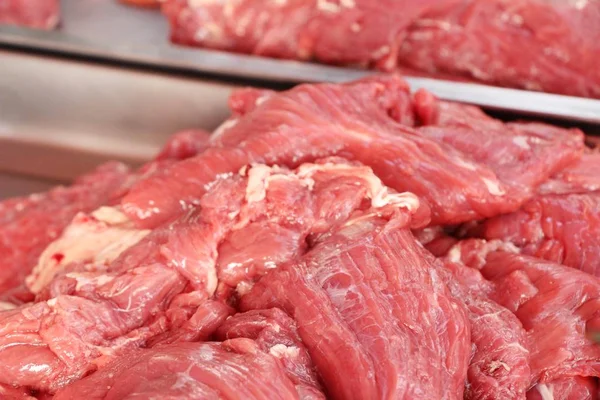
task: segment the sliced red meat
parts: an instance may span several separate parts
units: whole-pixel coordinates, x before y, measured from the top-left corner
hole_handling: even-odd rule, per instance
[[[177,43],[266,56],[372,67],[389,71],[397,68],[442,78],[472,79],[491,84],[580,96],[600,97],[600,73],[596,67],[596,55],[600,50],[600,6],[597,1],[523,0],[429,0],[425,1],[313,0],[262,1],[242,0],[223,2],[192,2],[184,0],[169,0],[163,3],[163,11],[171,24],[171,39]]]
[[[526,333],[517,317],[508,310],[488,298],[488,294],[493,290],[493,286],[482,277],[479,271],[462,265],[456,255],[452,254],[444,258],[439,270],[453,297],[466,308],[471,328],[472,355],[470,360],[465,391],[465,399],[522,399],[530,385],[531,380],[529,363],[530,359]]]
[[[481,271],[484,277],[494,283],[494,289],[491,294],[492,298],[511,310],[519,319],[527,332],[529,349],[531,353],[531,369],[534,383],[548,383],[568,377],[587,376],[600,376],[600,347],[588,337],[597,330],[600,311],[600,280],[580,271],[532,257],[503,251],[496,251],[498,245],[492,244],[487,250],[485,242],[480,242],[477,257],[472,259],[481,266]],[[478,247],[467,244],[467,246],[457,248],[461,253]]]
[[[296,389],[303,399],[325,399],[318,378],[315,368],[307,351],[298,334],[295,322],[281,310],[275,309],[249,311],[245,313],[240,313],[228,319],[217,331],[217,338],[224,340],[239,338],[248,338],[254,340],[262,351],[275,357],[282,363],[290,380],[296,385]]]
[[[264,399],[299,400],[303,398],[287,375],[282,365],[275,357],[263,352],[255,342],[249,339],[233,339],[222,343],[180,343],[132,352],[92,375],[69,386],[57,393],[53,400],[68,400],[76,398],[115,400],[139,400],[151,398],[170,399],[220,399],[225,398],[235,400]]]
[[[37,398],[31,395],[30,391],[22,388],[15,388],[9,385],[0,384],[0,398],[7,400],[37,400]]]
[[[567,377],[543,384],[538,384],[527,393],[527,400],[544,400],[551,398],[554,400],[596,400],[598,397],[597,390],[597,384],[594,379],[581,377]]]
[[[123,192],[129,181],[130,175],[128,168],[121,163],[108,163],[79,179],[71,187],[58,187],[48,192],[19,198],[10,199],[0,203],[0,298],[15,301],[28,299],[27,291],[22,287],[26,275],[30,273],[45,247],[60,235],[78,212],[89,212],[101,206],[115,201]]]
[[[359,215],[317,242],[310,252],[294,263],[290,263],[265,275],[240,302],[244,310],[281,307],[293,317],[297,324],[299,334],[313,360],[331,398],[357,399],[376,398],[462,398],[467,363],[470,356],[470,345],[468,323],[462,309],[453,301],[426,253],[418,244],[408,229],[409,215],[417,211],[413,206],[406,208]]]
[[[514,213],[497,217],[484,222],[472,233],[488,239],[499,239],[510,242],[521,248],[524,253],[532,255],[579,269],[593,275],[600,276],[600,197],[600,191],[586,194],[558,195],[550,195],[537,198],[527,203],[521,210]]]
[[[515,210],[532,195],[531,185],[544,179],[568,162],[577,158],[583,149],[583,137],[578,133],[560,135],[560,140],[542,140],[537,132],[531,137],[530,132],[518,132],[526,137],[527,149],[514,144],[514,131],[491,130],[474,160],[466,151],[476,146],[459,140],[460,130],[451,130],[452,143],[457,149],[443,143],[443,137],[428,138],[428,133],[412,129],[397,122],[411,100],[405,83],[395,75],[368,79],[344,85],[325,84],[299,86],[289,91],[272,95],[242,116],[231,120],[220,130],[214,146],[198,156],[180,162],[138,183],[124,199],[122,205],[126,214],[141,226],[155,226],[174,217],[198,202],[211,182],[219,176],[236,172],[245,165],[257,162],[295,166],[301,162],[335,154],[357,160],[371,167],[385,184],[399,191],[410,191],[425,199],[432,208],[434,224],[448,224],[483,218]],[[536,167],[531,171],[519,169],[519,160],[527,160]],[[492,156],[501,149],[510,161],[502,161]],[[470,130],[467,137],[480,143],[480,136]],[[444,131],[430,126],[422,129]],[[563,142],[564,137],[571,137],[569,144]]]
[[[581,159],[558,173],[549,180],[539,187],[539,193],[543,195],[552,194],[562,194],[585,193],[600,190],[600,179],[598,172],[600,169],[600,153],[591,151],[583,155]]]
[[[199,154],[207,148],[209,144],[210,133],[203,130],[196,129],[194,130],[190,130],[182,131],[172,135],[155,158],[157,160],[168,160],[166,159],[182,160]]]
[[[491,84],[579,96],[600,97],[600,73],[595,65],[595,56],[600,50],[600,4],[595,1],[578,2],[555,0],[443,0],[415,20],[408,30],[399,52],[399,63],[415,69],[432,73],[448,73],[470,77]]]
[[[405,0],[400,1],[338,0],[290,0],[283,2],[266,2],[251,0],[238,0],[225,3],[219,2],[194,3],[183,0],[169,0],[163,3],[163,11],[171,23],[171,39],[178,43],[274,57],[308,60],[315,59],[328,63],[345,64],[376,65],[380,68],[390,70],[396,66],[397,54],[407,26],[425,9],[440,0],[415,1]]]
[[[53,29],[58,25],[60,17],[60,9],[59,0],[0,0],[0,24],[12,24],[41,29]]]

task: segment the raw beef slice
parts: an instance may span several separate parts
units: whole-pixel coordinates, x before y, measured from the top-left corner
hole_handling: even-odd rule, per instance
[[[129,169],[121,163],[107,163],[91,173],[80,178],[70,187],[58,187],[45,193],[10,199],[0,202],[0,299],[16,301],[28,299],[27,291],[22,288],[25,276],[30,273],[45,247],[60,235],[78,212],[90,212],[99,207],[118,199],[127,185],[130,177]]]
[[[215,132],[216,138],[210,148],[197,156],[175,164],[138,183],[123,200],[122,205],[126,214],[141,227],[152,227],[172,219],[197,203],[206,190],[206,186],[218,176],[236,172],[245,165],[253,163],[280,164],[291,166],[330,155],[339,155],[356,160],[371,167],[385,184],[399,191],[409,191],[423,198],[432,207],[432,223],[437,224],[457,223],[513,211],[532,196],[532,187],[578,157],[583,150],[583,137],[581,133],[554,128],[547,138],[542,138],[539,132],[522,129],[501,129],[503,124],[493,119],[493,129],[485,130],[486,140],[482,142],[477,131],[450,129],[448,134],[439,134],[445,130],[443,125],[431,125],[414,129],[399,121],[411,121],[413,104],[406,84],[398,76],[384,76],[343,84],[301,85],[286,92],[267,95],[257,106],[256,97],[244,92],[245,96],[235,99],[240,103],[247,99],[253,102],[250,106],[236,105],[244,113],[228,121]],[[470,157],[468,150],[478,147],[475,158]],[[474,142],[466,143],[458,138],[462,134]],[[492,155],[501,152],[506,156],[501,160]],[[529,160],[526,166],[520,166],[522,160]]]
[[[487,239],[499,239],[510,242],[521,248],[524,253],[549,260],[582,270],[593,275],[600,276],[600,191],[584,194],[556,195],[541,196],[525,204],[521,210],[511,214],[499,216],[486,221],[475,230],[475,234]]]
[[[401,398],[449,398],[462,399],[467,365],[470,354],[469,326],[462,308],[452,299],[436,270],[428,259],[429,255],[418,244],[408,229],[411,215],[418,211],[419,203],[411,201],[374,212],[361,213],[316,242],[314,247],[302,258],[268,273],[241,300],[241,307],[245,310],[280,307],[290,314],[297,323],[299,334],[324,382],[328,395],[336,399]]]
[[[83,398],[91,400],[139,400],[151,398],[170,399],[220,399],[225,398],[234,400],[265,399],[282,400],[319,399],[319,397],[304,397],[287,374],[285,369],[276,357],[261,350],[260,346],[250,339],[239,338],[226,341],[222,343],[180,343],[135,351],[128,354],[87,378],[80,380],[57,393],[53,400],[68,400],[76,398]]]
[[[452,251],[455,256],[480,269],[484,277],[494,284],[494,288],[490,293],[491,298],[512,311],[520,320],[527,333],[527,341],[531,356],[532,383],[555,384],[560,380],[572,377],[585,376],[598,377],[600,373],[600,347],[589,338],[599,329],[600,280],[581,271],[532,257],[500,250],[499,243],[468,240],[457,245]]]
[[[171,39],[177,43],[272,57],[319,61],[327,63],[366,66],[388,71],[396,69],[443,77],[469,78],[492,84],[580,96],[600,97],[600,73],[596,67],[596,56],[600,51],[600,4],[596,1],[534,0],[378,0],[293,0],[268,2],[257,0],[211,1],[167,0],[162,6],[171,26]]]
[[[59,0],[0,0],[0,24],[11,24],[24,26],[33,28],[46,29],[53,29],[58,25],[60,17],[60,9]]]

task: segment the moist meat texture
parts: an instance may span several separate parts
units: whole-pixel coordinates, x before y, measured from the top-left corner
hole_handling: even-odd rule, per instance
[[[58,25],[60,18],[60,7],[59,0],[2,0],[0,3],[0,24],[7,24],[18,25],[32,28],[43,29],[53,29]]]
[[[418,75],[438,76],[447,79],[467,79],[498,85],[578,96],[600,98],[600,72],[595,63],[600,49],[600,3],[594,0],[362,0],[298,0],[276,1],[248,0],[214,1],[167,0],[163,4],[163,11],[171,24],[171,39],[176,43],[272,57],[319,61],[327,63],[377,68],[386,71],[397,69]]]
[[[399,75],[385,75],[343,84],[304,84],[284,92],[246,88],[230,96],[231,116],[211,134],[197,129],[173,134],[156,157],[135,171],[117,163],[108,163],[64,188],[0,202],[0,398],[24,400],[101,399],[358,399],[543,399],[597,399],[600,368],[600,282],[597,276],[598,208],[594,168],[597,151],[586,147],[583,132],[539,123],[498,121],[475,107],[441,101],[424,90],[413,93]],[[322,8],[337,3],[320,2]]]

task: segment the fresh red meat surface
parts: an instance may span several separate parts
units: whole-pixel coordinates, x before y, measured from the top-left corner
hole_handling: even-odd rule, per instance
[[[207,185],[219,176],[236,172],[245,165],[252,163],[282,164],[292,166],[326,156],[337,155],[356,160],[371,167],[385,184],[399,191],[409,191],[421,197],[432,207],[432,224],[447,224],[463,222],[517,210],[522,203],[534,194],[534,188],[545,179],[579,157],[583,151],[583,136],[580,131],[563,130],[553,127],[505,126],[499,120],[474,118],[473,127],[444,127],[444,121],[431,121],[429,126],[409,127],[414,120],[413,109],[438,107],[438,101],[411,100],[407,86],[401,78],[393,75],[367,79],[347,84],[301,85],[286,92],[266,95],[257,106],[256,96],[247,90],[236,98],[236,108],[244,113],[228,121],[216,131],[212,147],[197,156],[171,166],[138,183],[122,201],[123,211],[140,226],[151,227],[170,220],[194,206],[206,191]],[[242,105],[244,99],[251,99],[252,105]]]
[[[465,391],[465,399],[522,399],[530,386],[531,376],[529,363],[530,361],[526,333],[517,317],[508,310],[487,297],[494,288],[476,270],[462,265],[451,257],[443,259],[443,266],[439,270],[452,295],[459,303],[464,304],[471,327],[472,356],[470,360]]]
[[[46,193],[36,194],[25,197],[11,199],[0,202],[0,299],[19,302],[30,298],[28,292],[23,286],[25,276],[31,272],[43,250],[60,235],[78,212],[89,212],[103,205],[117,200],[127,183],[130,176],[128,168],[120,163],[109,163],[100,167],[95,171],[80,178],[70,187],[58,187]]]
[[[473,79],[490,84],[588,97],[600,97],[600,72],[596,65],[596,56],[600,51],[600,4],[596,1],[534,0],[403,0],[399,1],[341,0],[290,0],[284,1],[236,0],[224,2],[196,2],[185,0],[168,0],[163,3],[163,12],[171,24],[171,40],[177,43],[278,58],[320,61],[326,63],[372,67],[382,70],[412,70],[422,74]]]
[[[600,314],[600,280],[581,271],[532,257],[500,250],[498,244],[493,242],[488,243],[471,239],[460,243],[451,250],[450,254],[454,253],[453,257],[481,270],[483,276],[494,284],[490,297],[513,312],[518,317],[527,333],[527,341],[531,356],[532,382],[547,384],[564,378],[582,376],[598,376],[600,372],[600,347],[589,338],[595,334],[600,325],[598,321]]]
[[[157,161],[170,159],[181,160],[194,156],[204,151],[208,147],[210,136],[210,132],[196,129],[197,130],[188,130],[179,132],[171,136],[160,152],[155,158]]]
[[[60,7],[59,0],[0,0],[0,24],[12,24],[41,29],[53,29],[58,25],[60,17]]]
[[[539,187],[539,193],[543,195],[550,194],[558,194],[585,193],[600,190],[600,177],[598,173],[600,170],[600,153],[590,151],[582,156],[581,159],[561,171],[552,178]]]
[[[597,210],[594,173],[595,151],[585,148],[582,132],[539,123],[501,122],[474,107],[444,102],[424,90],[411,94],[403,79],[391,74],[346,84],[302,85],[285,92],[242,88],[230,97],[231,116],[211,135],[195,129],[173,135],[159,154],[134,173],[117,163],[104,166],[65,189],[0,202],[0,382],[0,398],[20,400],[103,399],[326,399],[597,399],[600,360],[600,279],[596,275]]]
[[[304,343],[331,398],[340,399],[395,398],[462,398],[467,362],[470,356],[469,324],[461,307],[453,301],[425,251],[420,247],[408,229],[412,215],[418,212],[418,203],[408,202],[404,207],[400,205],[374,213],[359,214],[315,244],[311,251],[294,263],[287,264],[265,275],[240,302],[244,310],[281,307],[295,319],[300,337]]]
[[[484,222],[474,230],[478,236],[488,239],[499,239],[510,242],[521,248],[524,253],[549,260],[582,270],[593,275],[600,276],[600,191],[584,194],[556,195],[542,196],[531,201],[524,205],[522,209],[514,213],[493,218]]]
[[[287,374],[285,369],[276,357],[262,351],[260,346],[252,340],[240,338],[218,343],[179,343],[131,352],[96,373],[69,386],[57,393],[53,400],[71,400],[77,398],[93,400],[139,400],[152,398],[169,399],[233,399],[246,400],[250,399],[297,400],[308,398],[316,399],[320,397],[307,397],[299,391]]]
[[[550,397],[554,400],[596,400],[598,396],[597,382],[593,378],[573,377],[564,378],[544,384],[538,384],[527,393],[527,400],[545,400]]]

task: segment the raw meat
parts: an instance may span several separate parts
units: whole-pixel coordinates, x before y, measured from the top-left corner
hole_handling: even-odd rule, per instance
[[[236,172],[245,165],[252,163],[282,164],[295,166],[303,162],[335,154],[354,159],[372,168],[385,184],[399,191],[410,191],[423,198],[432,208],[432,223],[437,224],[457,223],[513,211],[533,195],[533,187],[558,170],[579,157],[583,150],[583,135],[578,131],[552,129],[545,139],[535,130],[515,128],[502,129],[502,123],[493,119],[491,128],[485,132],[465,129],[449,129],[446,135],[443,126],[431,125],[415,129],[405,126],[414,118],[407,85],[397,76],[385,76],[344,84],[302,85],[286,92],[264,96],[260,104],[256,106],[256,97],[246,90],[243,96],[236,97],[237,107],[243,114],[228,121],[216,131],[213,146],[197,156],[171,166],[138,183],[122,201],[123,211],[141,227],[152,227],[172,219],[195,205],[205,192],[208,184],[221,175]],[[467,139],[483,145],[472,158],[468,153],[476,146]],[[241,105],[245,99],[252,100],[252,105]],[[486,140],[480,141],[483,132]],[[506,157],[496,157],[499,152]]]
[[[552,400],[596,400],[598,396],[597,391],[597,384],[593,379],[580,377],[569,377],[543,384],[538,384],[527,393],[527,400],[544,400],[550,397]]]
[[[325,399],[318,378],[315,368],[307,351],[298,334],[296,324],[289,316],[279,309],[274,308],[267,310],[257,310],[237,314],[226,321],[219,329],[216,336],[221,340],[228,340],[238,338],[248,338],[254,340],[262,351],[275,357],[282,363],[290,380],[296,385],[296,389],[303,399]]]
[[[473,246],[474,239],[460,244],[452,250],[463,260],[470,258],[476,267],[480,267],[484,277],[495,284],[490,296],[513,312],[519,319],[527,332],[529,349],[531,353],[531,369],[534,383],[548,383],[570,377],[583,376],[600,376],[600,347],[588,338],[600,325],[598,321],[600,313],[600,280],[581,271],[528,256],[498,250],[498,244],[481,242]],[[465,252],[478,253],[474,256],[460,254]]]
[[[600,72],[596,66],[596,56],[600,51],[600,5],[597,1],[545,0],[403,0],[399,1],[341,0],[294,0],[266,2],[258,0],[210,1],[168,0],[163,3],[163,11],[171,24],[171,39],[177,43],[272,57],[317,61],[334,64],[356,65],[389,71],[398,69],[441,77],[468,78],[491,84],[579,96],[600,97]]]
[[[303,393],[299,392],[276,357],[262,351],[259,345],[252,340],[239,338],[220,343],[180,343],[132,352],[92,375],[75,383],[56,394],[53,400],[70,400],[76,398],[83,398],[91,400],[139,400],[151,398],[170,399],[220,399],[225,398],[234,400],[263,399],[300,400]]]
[[[470,360],[465,391],[465,399],[522,399],[530,385],[529,352],[527,348],[526,332],[516,316],[508,310],[488,298],[487,293],[493,290],[489,282],[485,281],[479,272],[463,265],[451,257],[443,259],[444,266],[439,270],[453,297],[466,308],[471,328],[472,356]]]
[[[162,160],[169,159],[182,160],[191,157],[204,151],[209,146],[210,133],[206,131],[195,129],[197,130],[188,130],[179,132],[171,136],[160,152],[155,158],[155,160]]]
[[[132,348],[147,344],[167,343],[208,337],[214,328],[231,311],[217,303],[205,304],[218,288],[217,279],[221,279],[219,295],[232,296],[227,287],[236,289],[244,281],[246,291],[256,278],[279,264],[292,260],[304,252],[309,233],[315,240],[337,224],[343,224],[354,210],[409,205],[419,211],[414,224],[426,224],[426,206],[417,208],[418,201],[413,195],[392,193],[365,166],[354,166],[340,160],[329,160],[319,164],[304,164],[294,171],[257,165],[214,182],[197,209],[176,221],[149,232],[126,227],[118,210],[100,209],[91,224],[80,227],[77,219],[61,238],[49,247],[49,254],[62,254],[68,265],[52,263],[54,256],[45,257],[28,284],[39,293],[41,302],[0,313],[0,373],[7,381],[51,392],[93,370]],[[256,224],[267,232],[297,232],[300,239],[282,247],[275,242],[269,247],[233,237],[238,232],[256,232]],[[83,234],[79,243],[71,232],[75,229],[96,230],[95,234]],[[37,368],[24,369],[20,360],[33,363]],[[229,251],[222,246],[235,244],[236,251]]]
[[[499,239],[510,242],[521,248],[524,253],[567,265],[574,268],[580,269],[592,275],[600,276],[600,191],[586,194],[556,195],[541,196],[529,202],[520,210],[511,214],[499,216],[486,221],[476,228],[472,234],[488,239]]]
[[[58,187],[46,193],[36,194],[26,197],[10,199],[0,203],[0,299],[17,302],[30,299],[30,295],[23,285],[25,276],[30,273],[42,252],[48,244],[57,238],[78,212],[89,212],[103,205],[117,200],[129,182],[130,173],[127,167],[119,163],[107,163],[91,173],[80,178],[71,187]]]
[[[557,174],[551,179],[540,186],[539,193],[543,195],[550,194],[558,194],[585,193],[600,190],[600,178],[598,172],[600,169],[600,153],[590,151],[582,156],[582,158]]]
[[[53,29],[58,25],[60,17],[60,9],[59,0],[0,0],[0,24],[9,24],[20,25],[33,28],[44,29]]]
[[[418,212],[419,203],[412,201],[373,213],[359,214],[317,242],[312,250],[296,262],[287,264],[265,275],[241,301],[241,307],[246,310],[277,306],[282,308],[296,320],[299,334],[313,360],[331,398],[357,399],[378,398],[462,398],[467,362],[470,356],[469,326],[461,307],[453,301],[425,252],[407,229],[412,215]]]

